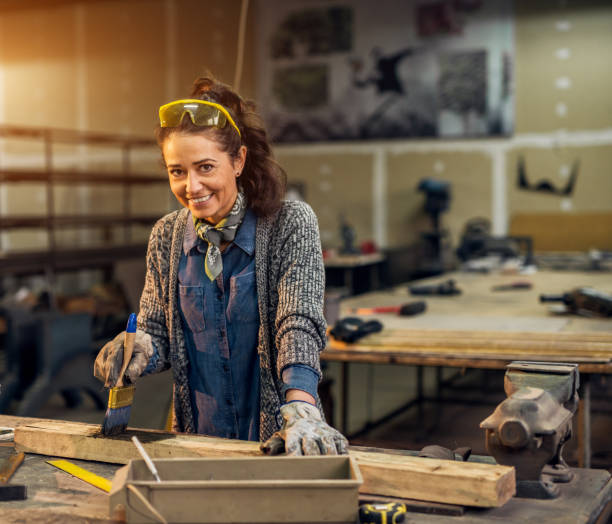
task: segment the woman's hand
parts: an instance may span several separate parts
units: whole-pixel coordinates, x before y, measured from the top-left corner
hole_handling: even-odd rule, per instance
[[[117,383],[123,360],[123,355],[125,332],[122,332],[112,340],[105,344],[98,354],[95,361],[94,368],[94,376],[104,383],[105,387],[114,387]],[[151,335],[137,328],[134,344],[133,354],[125,373],[129,383],[133,383],[137,378],[141,376],[154,352]]]
[[[348,453],[348,441],[342,434],[322,420],[319,410],[308,402],[300,401],[293,401],[280,407],[280,411],[284,419],[283,427],[275,433],[261,447],[265,454],[276,455],[285,451],[287,455],[335,455]]]

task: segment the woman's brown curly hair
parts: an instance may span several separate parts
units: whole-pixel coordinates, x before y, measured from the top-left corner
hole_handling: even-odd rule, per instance
[[[238,179],[238,186],[245,194],[248,204],[257,216],[269,216],[279,209],[286,190],[286,174],[283,168],[274,160],[262,119],[256,111],[254,102],[244,100],[228,86],[219,82],[211,76],[196,78],[190,97],[217,103],[226,108],[240,130],[241,138],[229,123],[222,128],[195,126],[189,117],[183,119],[178,127],[157,127],[156,136],[160,149],[168,137],[173,133],[202,134],[210,135],[230,157],[237,158],[241,145],[245,145],[247,149],[246,161],[241,175]]]

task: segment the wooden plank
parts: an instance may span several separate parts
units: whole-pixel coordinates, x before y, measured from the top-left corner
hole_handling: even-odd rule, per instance
[[[453,367],[458,368],[493,369],[504,369],[511,361],[524,359],[524,356],[500,355],[485,355],[477,357],[459,354],[431,355],[427,353],[402,354],[364,352],[360,353],[348,350],[349,351],[324,351],[321,355],[321,359],[327,361],[388,364]],[[612,364],[608,361],[581,359],[581,362],[573,361],[579,364],[579,372],[584,373],[593,373],[608,374],[612,373]],[[566,358],[543,358],[537,357],[537,360],[555,362],[567,362]],[[533,356],[528,360],[534,360]]]
[[[485,507],[501,506],[514,494],[515,478],[513,468],[502,466],[474,463],[464,463],[390,454],[350,450],[350,454],[356,458],[365,481],[360,491],[367,493],[454,504]],[[155,458],[182,457],[205,457],[260,456],[259,443],[216,438],[197,435],[167,433],[162,431],[130,429],[124,434],[116,437],[101,437],[99,425],[59,421],[35,421],[15,427],[15,447],[20,451],[67,458],[91,460],[114,463],[126,463],[131,459],[139,458],[138,452],[130,439],[132,435],[137,435],[150,455]],[[0,424],[5,422],[0,416]]]
[[[445,330],[387,329],[381,332],[393,337],[415,337],[421,339],[428,339],[432,338],[436,339],[459,338],[463,339],[486,340],[503,338],[509,340],[520,340],[528,337],[532,341],[548,341],[552,338],[575,343],[592,342],[597,342],[606,344],[612,348],[612,324],[609,332],[582,332],[578,333],[566,332],[559,333],[537,332],[490,331],[484,330],[478,332],[461,330]],[[369,335],[370,338],[375,335]]]
[[[355,344],[350,344],[330,339],[327,347],[321,356],[323,360],[384,362],[404,364],[461,366],[460,361],[465,361],[466,367],[504,367],[507,362],[514,360],[536,360],[554,362],[571,362],[580,364],[582,372],[612,373],[612,333],[548,333],[445,331],[398,329],[385,329],[384,331],[365,337]]]
[[[515,475],[514,468],[477,463],[442,460],[382,453],[351,451],[351,455],[357,460],[364,480],[360,492],[469,506],[490,507],[502,505],[515,494]]]
[[[153,458],[246,456],[261,455],[258,443],[217,438],[198,435],[168,433],[160,430],[130,429],[121,435],[110,437],[101,436],[99,425],[62,421],[47,421],[23,425],[15,428],[15,446],[17,450],[26,452],[66,458],[71,458],[123,464],[140,457],[131,439],[133,435],[137,436],[147,451]]]
[[[528,348],[513,348],[492,346],[491,348],[474,347],[470,345],[460,347],[451,345],[427,346],[412,347],[403,345],[399,343],[376,345],[364,342],[351,347],[337,347],[333,346],[329,349],[329,353],[336,351],[349,351],[355,353],[366,352],[374,354],[378,353],[385,354],[394,354],[398,356],[424,354],[428,356],[440,356],[448,354],[451,358],[456,355],[473,356],[482,358],[493,357],[510,358],[514,359],[519,357],[525,360],[536,360],[547,357],[560,357],[569,361],[600,362],[610,362],[612,358],[612,351],[568,351],[538,348],[532,350]]]
[[[563,333],[556,334],[550,333],[528,333],[494,332],[483,331],[479,332],[453,331],[387,330],[361,338],[357,344],[348,344],[330,338],[329,347],[334,348],[344,348],[364,346],[387,348],[392,347],[429,349],[434,348],[440,348],[446,350],[471,350],[476,351],[509,350],[521,350],[533,352],[541,352],[578,353],[585,356],[595,353],[599,355],[605,354],[612,358],[612,333],[592,333],[587,336],[581,334]]]

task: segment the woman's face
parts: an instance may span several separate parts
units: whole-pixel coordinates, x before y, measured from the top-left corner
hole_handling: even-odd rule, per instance
[[[234,159],[227,153],[220,150],[217,142],[201,134],[189,134],[173,133],[165,141],[162,147],[162,151],[169,178],[171,190],[180,203],[189,209],[195,217],[203,219],[213,224],[217,223],[229,213],[237,196],[237,178],[243,169],[246,157],[246,146],[241,146],[238,157]]]

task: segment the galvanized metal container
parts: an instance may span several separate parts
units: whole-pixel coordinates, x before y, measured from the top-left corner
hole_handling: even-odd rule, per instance
[[[160,459],[154,460],[162,482],[155,481],[143,460],[132,460],[115,474],[110,495],[110,515],[115,518],[123,516],[128,523],[170,522],[187,523],[356,523],[358,507],[358,489],[362,482],[362,476],[355,461],[346,455],[313,457],[251,457]]]

